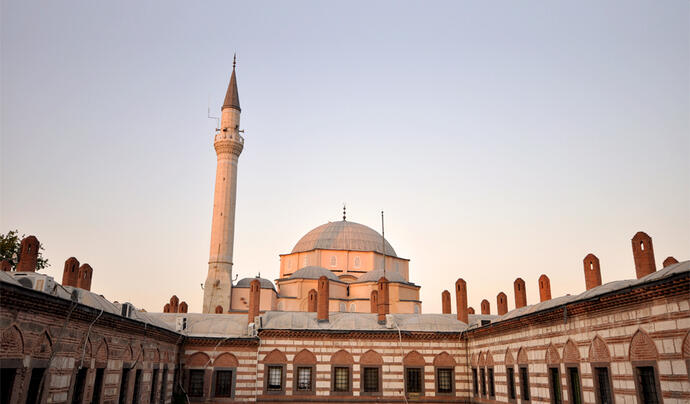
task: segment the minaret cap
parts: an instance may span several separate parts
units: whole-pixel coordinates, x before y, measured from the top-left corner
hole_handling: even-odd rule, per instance
[[[236,55],[234,55],[233,60],[233,68],[229,85],[226,94],[224,102],[222,109],[229,108],[233,108],[239,111],[241,111],[238,92],[237,86],[235,69],[236,63]]]

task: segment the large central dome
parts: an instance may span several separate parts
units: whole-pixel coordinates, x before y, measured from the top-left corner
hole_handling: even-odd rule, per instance
[[[383,253],[382,242],[382,236],[376,231],[364,225],[343,220],[344,221],[331,222],[324,224],[310,231],[298,241],[292,251],[294,253],[310,251],[316,249],[344,250],[357,251],[374,251],[379,253]],[[393,248],[385,239],[385,255],[397,257]]]

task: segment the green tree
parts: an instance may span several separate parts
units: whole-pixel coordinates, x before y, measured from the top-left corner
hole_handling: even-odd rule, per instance
[[[6,260],[10,262],[13,270],[15,270],[21,254],[21,241],[25,236],[23,233],[20,238],[18,230],[9,230],[6,234],[0,234],[0,261]],[[42,244],[39,244],[39,248],[37,264],[37,270],[43,269],[49,266],[48,260],[43,257],[41,251],[44,249]]]

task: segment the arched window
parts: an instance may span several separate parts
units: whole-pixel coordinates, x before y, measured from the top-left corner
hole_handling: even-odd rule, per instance
[[[361,267],[361,260],[359,256],[355,256],[354,261],[354,268],[358,268],[357,269]]]
[[[547,365],[548,373],[550,397],[552,403],[562,403],[562,386],[560,372],[560,357],[554,345],[550,344],[547,348],[545,356],[545,361]]]
[[[360,394],[364,396],[382,395],[382,367],[383,361],[381,355],[372,350],[369,350],[360,357],[360,376],[361,380],[360,385],[361,387]]]
[[[609,350],[606,343],[598,334],[591,342],[589,350],[589,360],[592,370],[593,380],[595,396],[598,403],[607,404],[614,402],[611,378],[610,363],[611,359]]]
[[[425,361],[422,355],[415,351],[411,351],[403,358],[405,386],[405,393],[408,395],[415,395],[424,396],[424,379]]]
[[[435,357],[433,363],[435,369],[436,393],[440,395],[453,395],[455,391],[455,367],[456,363],[452,356],[445,352],[442,352]]]
[[[336,267],[337,265],[337,257],[334,255],[330,257],[330,266],[332,267]]]
[[[331,387],[332,395],[352,395],[352,366],[354,362],[351,354],[344,350],[341,350],[332,355],[331,359],[332,373],[332,380]]]
[[[264,365],[264,394],[275,394],[280,395],[284,394],[285,390],[286,367],[287,359],[284,353],[277,349],[276,348],[264,357],[263,361]]]
[[[293,380],[294,378],[293,387],[294,394],[315,394],[316,362],[316,357],[311,351],[304,349],[293,358]]]
[[[647,333],[640,329],[633,336],[630,345],[630,350],[629,357],[634,370],[636,384],[636,388],[639,402],[650,403],[661,403],[661,391],[659,382],[657,365],[658,353],[656,346],[651,338]]]
[[[351,303],[350,306],[350,310],[348,311],[352,312],[356,312],[356,305],[355,303]]]
[[[580,358],[579,350],[574,342],[569,339],[566,343],[563,352],[563,361],[565,365],[566,373],[566,378],[568,386],[568,397],[570,398],[570,402],[575,403],[582,403],[582,390],[581,385],[580,370],[579,366]]]

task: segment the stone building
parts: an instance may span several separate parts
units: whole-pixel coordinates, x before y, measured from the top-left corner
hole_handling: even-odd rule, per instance
[[[600,260],[591,253],[583,259],[583,293],[553,298],[547,274],[538,279],[540,302],[528,304],[523,278],[515,279],[512,299],[502,291],[496,297],[496,314],[492,314],[492,302],[484,298],[477,315],[467,302],[468,284],[462,279],[447,279],[455,288],[441,293],[442,313],[422,313],[419,286],[410,282],[409,259],[399,258],[390,243],[369,227],[345,220],[320,225],[300,239],[289,254],[280,255],[279,276],[274,283],[264,278],[246,278],[232,284],[234,223],[238,158],[245,144],[239,129],[239,100],[234,67],[214,144],[218,158],[210,254],[202,313],[189,313],[187,304],[174,295],[160,313],[147,313],[128,303],[111,302],[89,289],[97,270],[73,257],[66,259],[62,282],[35,272],[39,241],[33,235],[24,240],[16,272],[3,263],[0,275],[0,403],[106,403],[133,404],[273,402],[624,403],[690,403],[690,262],[668,257],[658,271],[651,237],[640,231],[631,240],[635,267],[630,279],[602,284]]]

